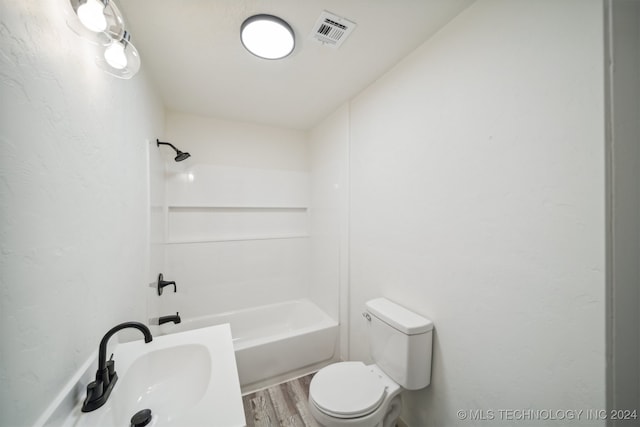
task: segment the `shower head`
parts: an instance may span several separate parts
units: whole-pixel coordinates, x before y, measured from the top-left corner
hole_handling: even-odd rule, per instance
[[[177,155],[174,160],[177,162],[183,161],[184,160],[190,157],[190,154],[187,152],[183,152],[179,150],[177,150]]]
[[[187,152],[183,152],[176,148],[173,144],[166,142],[160,142],[157,138],[157,146],[163,145],[167,145],[171,147],[175,150],[177,154],[175,158],[173,159],[177,162],[179,162],[184,160],[190,157],[190,154]]]

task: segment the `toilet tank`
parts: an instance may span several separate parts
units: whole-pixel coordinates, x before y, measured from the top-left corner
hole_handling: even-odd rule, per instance
[[[432,351],[432,336],[433,324],[430,320],[400,306],[385,298],[378,298],[366,302],[369,337],[371,355],[375,363],[379,367],[396,382],[407,390],[414,390],[424,388],[430,384]]]

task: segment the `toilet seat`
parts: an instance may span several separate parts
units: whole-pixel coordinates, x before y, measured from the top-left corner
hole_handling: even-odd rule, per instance
[[[386,396],[386,387],[377,375],[368,367],[361,362],[342,362],[330,365],[319,371],[314,377],[310,386],[309,395],[312,402],[320,411],[332,417],[345,419],[363,417],[375,411],[382,403]]]

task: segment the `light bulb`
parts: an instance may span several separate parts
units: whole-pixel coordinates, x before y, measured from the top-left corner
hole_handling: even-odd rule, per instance
[[[99,0],[88,0],[77,8],[77,15],[82,24],[91,31],[98,32],[104,32],[107,28],[107,21],[104,13],[105,5]]]
[[[127,65],[128,61],[125,52],[125,46],[124,42],[118,42],[114,41],[112,44],[107,47],[104,53],[104,57],[107,63],[112,67],[116,69],[120,70],[124,69]]]

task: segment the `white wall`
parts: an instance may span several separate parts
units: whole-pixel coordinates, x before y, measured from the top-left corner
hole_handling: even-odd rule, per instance
[[[190,152],[194,157],[189,161],[200,164],[234,167],[308,172],[306,133],[302,131],[277,127],[228,120],[176,112],[167,112],[165,138],[182,150]]]
[[[360,315],[366,300],[382,295],[435,321],[432,385],[425,390],[406,394],[403,418],[409,425],[432,426],[474,425],[456,418],[457,410],[605,408],[605,287],[603,6],[600,0],[479,0],[351,103],[350,196],[351,358],[369,361],[364,322]],[[568,425],[567,420],[544,425]]]
[[[348,359],[348,192],[349,109],[346,103],[309,132],[310,192],[311,200],[310,223],[310,298],[326,312],[336,319],[340,319],[341,359]]]
[[[179,311],[183,317],[194,317],[308,296],[309,280],[309,185],[307,136],[305,132],[171,112],[167,114],[165,139],[192,155],[188,160],[176,164],[168,154],[166,195],[168,207],[166,278],[178,282],[178,292],[162,295],[161,300],[163,315]]]
[[[148,281],[148,211],[147,164],[148,142],[162,131],[163,111],[143,72],[132,80],[122,81],[106,75],[95,66],[93,50],[69,30],[60,11],[59,2],[26,1],[0,3],[0,239],[2,247],[0,262],[0,336],[0,424],[8,426],[32,425],[79,367],[95,352],[104,333],[117,323],[129,320],[145,320],[144,289]]]
[[[638,185],[640,178],[640,2],[629,0],[616,0],[607,3],[610,7],[609,47],[612,61],[609,90],[611,134],[610,139],[611,161],[609,181],[610,207],[609,218],[611,223],[610,248],[611,263],[609,269],[611,285],[607,296],[611,299],[609,317],[610,350],[609,369],[609,409],[640,409],[640,264],[640,194]],[[616,423],[612,420],[612,425],[638,425],[639,420]]]

